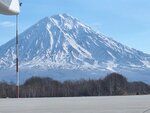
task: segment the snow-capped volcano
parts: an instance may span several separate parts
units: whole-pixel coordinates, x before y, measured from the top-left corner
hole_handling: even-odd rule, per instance
[[[110,72],[118,72],[123,74],[132,80],[138,80],[142,79],[143,81],[150,82],[146,79],[150,77],[150,55],[144,53],[128,47],[123,45],[104,35],[96,32],[93,29],[86,25],[81,23],[79,20],[66,14],[59,14],[61,15],[56,15],[49,17],[44,18],[21,34],[20,33],[19,40],[19,50],[20,72],[23,79],[27,78],[34,75],[45,76],[50,76],[56,79],[62,80],[67,79],[93,78],[97,78]],[[10,76],[15,75],[15,38],[0,47],[0,74],[4,74]],[[6,79],[4,75],[2,75],[2,79]]]

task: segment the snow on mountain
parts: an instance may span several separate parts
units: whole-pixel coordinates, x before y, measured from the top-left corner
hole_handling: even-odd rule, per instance
[[[149,77],[150,79],[150,55],[134,49],[132,49],[119,43],[108,37],[100,33],[95,32],[92,28],[82,23],[77,19],[66,14],[59,14],[61,15],[56,15],[49,17],[44,18],[34,25],[19,35],[19,53],[20,69],[20,73],[23,79],[27,78],[34,75],[45,76],[50,76],[56,79],[62,80],[69,79],[92,78],[98,78],[108,73],[113,72],[118,72],[123,74],[132,80],[142,80],[150,83]],[[7,80],[6,76],[7,77],[12,78],[11,74],[15,76],[15,71],[13,71],[15,68],[15,38],[5,44],[0,47],[0,69],[1,79]]]

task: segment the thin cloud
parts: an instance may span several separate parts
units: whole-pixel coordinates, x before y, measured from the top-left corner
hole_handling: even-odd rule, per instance
[[[90,25],[92,28],[93,29],[97,31],[97,32],[101,32],[100,31],[102,28],[102,24],[101,24],[97,22],[93,23],[90,24]]]
[[[0,27],[14,27],[15,25],[15,23],[10,21],[3,21],[5,22],[0,22]]]

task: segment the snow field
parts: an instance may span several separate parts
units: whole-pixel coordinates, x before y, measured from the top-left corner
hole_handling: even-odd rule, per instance
[[[16,99],[0,99],[0,113],[150,113],[150,95],[146,95],[144,96],[117,96],[111,97],[113,96],[105,97],[78,97],[60,98],[36,98]]]

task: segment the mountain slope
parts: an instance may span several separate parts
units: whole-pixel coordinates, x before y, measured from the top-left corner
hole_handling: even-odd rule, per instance
[[[49,17],[44,18],[21,34],[20,33],[19,48],[19,55],[20,65],[21,71],[20,72],[24,79],[28,77],[34,75],[51,76],[59,80],[68,79],[92,78],[99,77],[110,72],[119,72],[126,75],[133,80],[133,79],[138,80],[143,78],[143,81],[147,81],[147,78],[150,73],[150,55],[144,53],[127,47],[115,41],[114,40],[94,31],[93,29],[86,25],[81,23],[78,19],[72,17],[66,14],[59,14],[61,15],[56,15]],[[3,73],[5,69],[9,74],[13,72],[15,65],[15,39],[12,40],[5,44],[0,47],[0,73]],[[7,70],[11,70],[10,72]],[[143,77],[146,76],[146,78]]]

